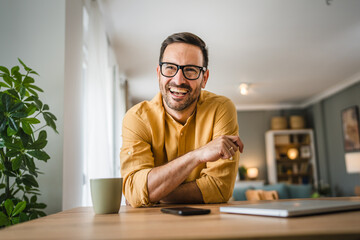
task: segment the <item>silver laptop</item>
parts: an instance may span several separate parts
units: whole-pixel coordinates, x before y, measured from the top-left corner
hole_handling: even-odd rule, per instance
[[[360,209],[360,201],[350,200],[312,200],[305,199],[301,200],[294,200],[276,201],[262,202],[249,204],[220,207],[220,212],[227,213],[258,215],[278,217],[289,217],[307,215],[325,213],[350,210]]]

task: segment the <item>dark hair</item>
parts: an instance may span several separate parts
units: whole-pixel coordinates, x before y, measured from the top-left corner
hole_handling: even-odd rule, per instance
[[[159,62],[161,62],[163,57],[164,52],[167,46],[173,43],[185,43],[193,45],[199,47],[203,55],[203,67],[207,68],[208,64],[208,52],[207,47],[204,41],[199,37],[194,34],[187,32],[182,32],[180,33],[176,33],[169,36],[164,40],[161,46],[160,53]]]

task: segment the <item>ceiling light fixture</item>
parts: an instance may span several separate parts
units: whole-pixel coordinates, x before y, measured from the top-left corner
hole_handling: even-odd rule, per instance
[[[239,86],[240,94],[243,95],[248,95],[249,91],[249,84],[247,83],[241,83]]]

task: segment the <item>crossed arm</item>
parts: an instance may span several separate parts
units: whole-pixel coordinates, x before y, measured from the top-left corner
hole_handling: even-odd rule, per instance
[[[200,148],[190,152],[162,166],[156,167],[149,172],[147,184],[150,202],[157,202],[159,201],[171,203],[181,202],[182,203],[202,203],[203,201],[201,192],[195,181],[183,184],[180,184],[187,178],[194,168],[203,163],[215,161],[219,159],[229,159],[238,151],[242,152],[243,148],[243,144],[238,136],[223,135],[217,138]]]

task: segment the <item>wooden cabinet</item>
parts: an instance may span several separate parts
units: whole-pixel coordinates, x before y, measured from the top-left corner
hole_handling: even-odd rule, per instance
[[[316,154],[314,144],[313,129],[299,129],[297,130],[273,130],[267,131],[265,135],[268,178],[270,184],[284,182],[292,184],[307,184],[309,183],[317,186],[317,177]]]

